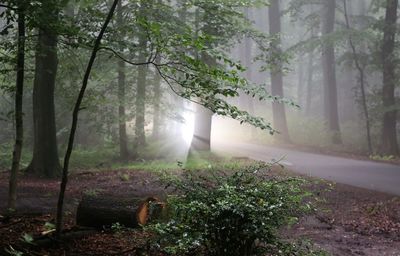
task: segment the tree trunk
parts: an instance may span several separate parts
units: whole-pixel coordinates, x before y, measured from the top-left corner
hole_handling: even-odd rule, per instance
[[[395,72],[396,67],[394,53],[396,30],[398,0],[387,0],[385,21],[383,42],[382,47],[383,77],[382,101],[384,109],[382,135],[382,153],[390,155],[398,155],[399,153],[397,138],[396,124],[397,118],[397,112],[395,108],[395,86],[397,82]]]
[[[201,151],[210,151],[211,147],[211,136],[212,120],[213,112],[210,110],[200,105],[196,105],[195,117],[195,121],[193,137],[191,143],[190,149],[190,153],[193,153]]]
[[[125,70],[125,63],[122,59],[118,59],[118,92],[119,106],[118,110],[119,116],[119,139],[120,157],[122,160],[126,160],[129,158],[129,154],[127,140],[126,121],[125,98],[125,87],[126,83]],[[117,20],[117,25],[122,27],[123,23],[123,19],[122,6],[121,2],[118,3]]]
[[[102,228],[117,223],[127,227],[136,228],[146,224],[150,217],[154,217],[161,212],[163,205],[158,199],[151,197],[145,199],[131,198],[133,199],[115,198],[108,198],[90,197],[88,198],[84,198],[79,204],[77,209],[76,220],[77,225],[98,228]],[[151,211],[151,203],[154,203],[159,208],[154,211]]]
[[[308,68],[307,75],[307,83],[306,96],[305,111],[306,115],[310,115],[312,100],[312,93],[313,87],[312,89],[313,81],[314,61],[314,52],[312,51],[311,50],[308,54],[308,59],[307,70]]]
[[[304,88],[304,69],[303,56],[301,55],[299,55],[298,62],[297,75],[298,75],[297,94],[297,104],[303,108],[304,103],[303,98],[304,92],[303,94]]]
[[[33,128],[34,136],[33,158],[27,170],[39,176],[43,176],[49,178],[59,176],[61,168],[60,164],[57,145],[55,116],[54,95],[57,68],[58,64],[57,51],[57,35],[51,29],[45,28],[39,28],[39,33],[35,59],[35,71],[33,93],[33,120],[34,124]]]
[[[335,60],[334,46],[333,43],[325,39],[323,43],[322,50],[322,58],[321,56],[322,63],[324,87],[324,114],[327,121],[329,130],[332,132],[332,142],[335,144],[341,144],[342,142],[339,123],[338,112],[337,92]],[[323,37],[328,35],[334,31],[335,13],[336,5],[335,0],[324,0],[321,15],[322,13],[322,35]]]
[[[214,113],[210,110],[200,105],[196,104],[194,130],[192,139],[191,144],[189,150],[189,157],[194,153],[200,151],[211,151],[211,137],[212,121],[212,117]],[[217,65],[217,61],[206,53],[203,52],[200,57],[198,52],[195,52],[197,58],[201,58],[204,63],[211,67]],[[195,15],[195,21],[196,33],[200,32],[199,23],[200,19],[198,9]],[[211,26],[207,24],[203,29],[206,34],[213,35],[216,33]],[[208,13],[206,13],[202,20],[207,21],[207,17]]]
[[[8,207],[10,209],[15,209],[16,202],[17,196],[17,177],[19,169],[23,143],[23,93],[24,83],[25,49],[25,19],[24,10],[22,6],[18,6],[17,14],[18,16],[18,36],[17,59],[17,76],[16,80],[15,103],[15,118],[16,132],[15,143],[13,152],[12,165],[10,175],[9,184]]]
[[[247,37],[246,37],[244,41],[244,62],[246,67],[246,71],[245,75],[247,80],[248,80],[253,83],[253,77],[254,73],[252,72],[253,52],[252,48],[253,46],[251,38]],[[255,114],[253,97],[249,95],[245,95],[246,101],[246,107],[250,114],[254,115]],[[256,127],[251,126],[250,129],[251,134],[251,138],[254,139],[257,137],[257,131]],[[251,20],[252,18],[252,14],[250,8],[246,8],[245,15],[247,19]]]
[[[157,73],[155,74],[154,89],[154,103],[153,124],[153,128],[152,137],[155,139],[159,139],[160,135],[161,121],[161,114],[160,109],[162,93],[161,88],[161,76]],[[160,58],[158,57],[157,56],[156,63],[160,63]]]
[[[146,89],[146,79],[148,67],[144,65],[140,65],[138,68],[137,86],[136,97],[136,108],[135,131],[135,143],[136,151],[140,146],[144,146],[146,142],[145,133],[145,111]],[[140,35],[139,43],[139,47],[141,47],[141,52],[139,53],[139,57],[138,62],[141,63],[146,62],[146,58],[145,54],[147,42],[145,35]]]
[[[270,5],[268,9],[269,17],[269,31],[271,36],[275,36],[277,37],[272,44],[272,50],[279,56],[281,52],[280,46],[281,44],[280,34],[281,32],[281,20],[280,11],[279,0],[272,0]],[[274,102],[272,104],[273,120],[275,128],[279,131],[280,135],[277,135],[277,138],[285,142],[290,142],[285,110],[285,107],[282,103]],[[271,91],[272,95],[282,97],[284,96],[283,89],[282,63],[278,60],[275,66],[271,72]]]
[[[370,132],[370,124],[369,115],[366,96],[365,87],[365,81],[364,68],[361,64],[359,60],[355,45],[351,36],[350,34],[349,38],[349,42],[352,52],[355,65],[359,73],[359,78],[361,93],[361,97],[362,107],[365,119],[365,124],[366,128],[367,136],[368,154],[372,154],[373,150],[372,148],[372,144]],[[347,0],[343,0],[344,6],[344,13],[346,24],[347,29],[350,30],[350,23],[347,10]]]
[[[114,13],[119,0],[114,0],[114,1],[102,27],[97,37],[94,45],[92,51],[83,79],[81,88],[80,89],[78,97],[76,101],[72,115],[72,121],[67,148],[64,159],[64,163],[62,171],[62,178],[60,186],[60,190],[57,204],[56,227],[56,237],[60,238],[63,227],[64,200],[66,187],[67,187],[69,170],[69,163],[73,148],[74,144],[75,135],[77,127],[80,108],[82,101],[84,97],[87,86],[92,68],[96,58],[103,36]]]

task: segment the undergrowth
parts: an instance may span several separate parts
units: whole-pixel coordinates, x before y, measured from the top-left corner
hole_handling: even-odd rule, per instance
[[[169,175],[164,176],[164,181],[178,192],[174,195],[170,195],[167,201],[166,221],[152,224],[147,229],[157,234],[153,244],[157,250],[161,250],[170,255],[202,255],[229,256],[266,255],[321,255],[307,247],[301,246],[281,240],[277,234],[278,228],[297,222],[298,217],[312,209],[308,199],[312,195],[305,189],[306,181],[298,178],[279,178],[265,174],[272,166],[262,163],[243,167],[233,172],[219,169],[212,167],[204,171],[185,170],[184,174],[180,177]]]

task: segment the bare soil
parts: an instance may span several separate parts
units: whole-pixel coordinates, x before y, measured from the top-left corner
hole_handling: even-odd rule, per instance
[[[310,239],[318,246],[324,249],[333,255],[345,256],[350,255],[400,255],[400,197],[339,184],[332,185],[325,183],[318,183],[311,187],[324,201],[319,203],[315,213],[302,217],[299,223],[289,228],[282,229],[282,235],[290,239]],[[20,239],[25,233],[36,235],[46,230],[45,226],[46,222],[54,223],[54,215],[59,186],[59,180],[45,180],[23,175],[20,179],[19,186],[17,212],[22,213],[10,219],[0,215],[0,255],[7,255],[4,249],[10,249],[10,245],[14,248],[22,251],[27,255],[142,255],[141,251],[145,249],[147,240],[149,235],[140,230],[124,230],[119,232],[105,231],[99,231],[81,238],[73,239],[64,244],[43,248],[27,246]],[[95,172],[97,171],[86,170],[71,176],[66,195],[66,229],[73,229],[75,212],[77,204],[84,195],[110,195],[122,197],[146,197],[152,195],[164,197],[166,193],[164,186],[158,181],[158,176],[154,173],[142,171],[122,170]],[[3,172],[0,176],[0,212],[5,212],[8,181],[8,174]]]

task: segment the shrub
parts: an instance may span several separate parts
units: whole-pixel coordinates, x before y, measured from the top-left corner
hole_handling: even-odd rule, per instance
[[[183,179],[175,180],[171,184],[180,191],[178,195],[170,196],[167,203],[171,215],[168,222],[154,224],[149,228],[157,234],[156,245],[164,249],[167,253],[176,254],[199,252],[204,255],[236,256],[254,255],[273,244],[278,244],[279,240],[276,235],[277,228],[292,222],[300,213],[309,208],[308,204],[304,204],[304,197],[310,194],[301,190],[305,181],[295,178],[288,178],[284,179],[268,178],[257,171],[265,165],[257,165],[232,174],[220,173],[213,173],[212,175],[196,174],[189,171]]]

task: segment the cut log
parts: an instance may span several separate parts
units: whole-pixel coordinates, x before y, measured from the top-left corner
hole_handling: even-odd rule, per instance
[[[160,200],[155,197],[149,197],[145,199],[133,198],[125,199],[127,198],[99,197],[86,197],[79,203],[76,218],[77,225],[82,226],[99,228],[108,227],[115,223],[118,223],[124,226],[134,228],[144,225],[148,222],[150,218],[153,218],[159,214],[164,206],[164,205]]]

